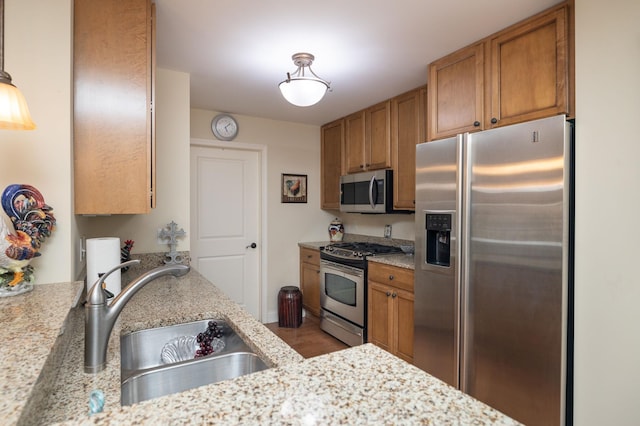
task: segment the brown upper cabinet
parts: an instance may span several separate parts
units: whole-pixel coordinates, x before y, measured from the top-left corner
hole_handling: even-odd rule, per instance
[[[429,117],[428,139],[433,140],[475,130],[482,129],[484,96],[484,43],[478,43],[455,52],[430,64],[428,68],[429,91],[428,95]]]
[[[148,213],[152,207],[154,186],[153,172],[154,146],[152,101],[154,82],[154,7],[150,0],[74,0],[74,185],[76,214],[127,214]]]
[[[426,87],[421,87],[391,99],[391,133],[392,161],[394,173],[393,183],[394,187],[394,210],[415,210],[415,161],[416,145],[425,141],[425,117]]]
[[[333,122],[323,125],[321,129],[321,209],[339,209],[340,201],[340,177],[342,173],[342,152],[344,137],[344,120],[340,119]]]
[[[570,25],[568,4],[562,4],[532,17],[429,64],[429,101],[428,140],[440,139],[464,132],[482,130],[565,113],[572,116],[571,104],[573,85],[570,80],[570,44],[569,29]]]
[[[346,173],[352,173],[389,168],[391,167],[391,158],[390,101],[387,100],[363,110],[345,117],[345,145]]]
[[[569,90],[568,77],[569,63],[567,7],[563,6],[533,18],[499,33],[490,39],[491,65],[491,107],[487,112],[486,118],[490,127],[502,126],[569,112]]]

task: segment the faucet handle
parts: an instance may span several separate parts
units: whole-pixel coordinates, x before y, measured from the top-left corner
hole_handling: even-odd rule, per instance
[[[124,267],[140,263],[140,260],[136,259],[125,262],[114,267],[105,273],[101,275],[88,291],[87,296],[86,305],[104,305],[106,302],[107,294],[104,292],[107,291],[101,287],[106,278],[112,273]]]

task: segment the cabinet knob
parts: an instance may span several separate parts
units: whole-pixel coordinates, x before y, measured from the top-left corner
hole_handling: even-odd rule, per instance
[[[389,275],[389,280],[393,280],[394,278],[394,276],[393,275]]]
[[[494,124],[496,124],[498,121],[495,117],[491,119],[491,123]]]
[[[392,294],[388,291],[386,293],[387,298],[388,297]]]
[[[394,293],[392,293],[391,297],[393,298],[397,297],[397,295],[394,291]]]
[[[478,127],[480,126],[480,122],[478,121],[474,121],[473,125],[474,127]]]
[[[364,169],[364,165],[361,164],[359,167],[361,168],[359,169]]]
[[[312,255],[307,255],[308,260],[309,259],[313,257]]]

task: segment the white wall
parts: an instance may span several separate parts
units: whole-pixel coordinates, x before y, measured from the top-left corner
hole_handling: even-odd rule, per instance
[[[88,238],[106,236],[120,237],[122,243],[129,238],[135,241],[133,253],[169,252],[168,244],[158,245],[157,240],[157,230],[165,226],[173,220],[181,228],[186,232],[186,236],[178,240],[177,251],[188,251],[190,242],[189,221],[189,128],[190,117],[189,74],[157,68],[156,73],[156,140],[157,194],[156,208],[146,215],[122,215],[82,218],[82,234]]]
[[[57,225],[51,237],[45,241],[40,251],[42,256],[30,262],[35,267],[36,284],[69,281],[74,275],[73,266],[69,260],[74,252],[75,221],[72,214],[72,194],[70,190],[72,179],[72,92],[71,77],[72,63],[71,0],[5,0],[5,70],[12,75],[13,82],[22,92],[26,99],[37,129],[32,131],[16,131],[0,130],[0,192],[11,183],[29,184],[37,188],[43,195],[47,203],[53,207]]]
[[[640,4],[637,0],[576,0],[576,100],[577,104],[576,191],[576,260],[575,411],[575,425],[640,425],[639,397],[640,360],[640,280],[637,268],[640,236],[640,166],[640,139],[637,126],[640,108]]]
[[[299,260],[298,241],[322,241],[328,239],[328,226],[334,215],[320,210],[320,132],[318,126],[298,124],[264,119],[234,114],[239,124],[239,133],[234,142],[229,142],[230,147],[235,143],[256,144],[266,146],[267,166],[267,191],[266,198],[267,230],[267,241],[263,242],[263,246],[267,251],[267,315],[270,321],[277,321],[277,293],[282,285],[299,285]],[[308,186],[308,203],[282,204],[280,197],[281,173],[306,174]],[[191,137],[196,139],[215,140],[210,127],[211,120],[218,112],[191,109]]]

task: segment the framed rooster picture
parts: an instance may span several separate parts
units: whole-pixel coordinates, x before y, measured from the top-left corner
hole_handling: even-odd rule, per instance
[[[307,175],[289,174],[282,173],[281,194],[281,203],[307,203]]]

